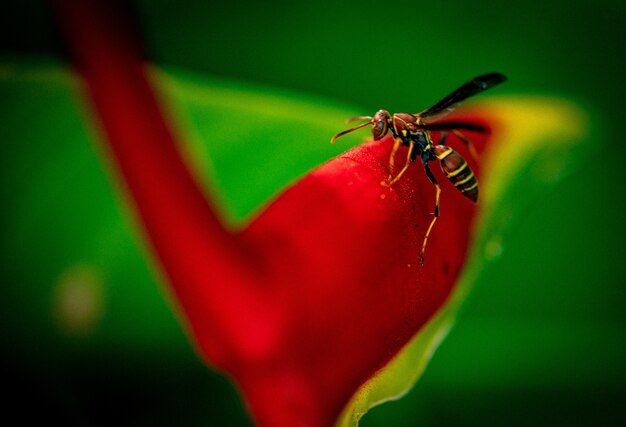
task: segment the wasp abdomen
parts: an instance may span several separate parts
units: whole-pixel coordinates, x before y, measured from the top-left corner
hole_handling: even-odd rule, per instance
[[[444,145],[438,145],[433,148],[434,155],[439,159],[442,170],[446,176],[455,186],[459,190],[468,198],[474,202],[477,201],[479,192],[476,178],[466,161],[454,150]]]

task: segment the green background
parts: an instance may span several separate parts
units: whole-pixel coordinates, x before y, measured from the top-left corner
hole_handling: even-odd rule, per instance
[[[506,238],[502,258],[488,266],[454,328],[411,393],[400,401],[375,409],[363,419],[362,426],[463,425],[622,425],[626,418],[626,306],[623,239],[625,235],[622,160],[626,154],[622,138],[625,91],[626,4],[619,0],[542,2],[462,1],[385,3],[361,1],[331,2],[242,3],[230,6],[198,1],[133,1],[136,22],[150,60],[161,65],[313,95],[357,106],[367,115],[382,107],[391,111],[419,111],[465,80],[484,72],[499,71],[510,77],[500,93],[550,95],[569,99],[589,111],[597,141],[581,168],[536,202]],[[86,145],[90,130],[76,125],[56,128],[58,132],[79,132],[60,145],[45,144],[46,139],[64,140],[63,135],[46,134],[46,124],[62,121],[70,111],[79,120],[85,112],[61,89],[37,87],[26,81],[0,91],[2,207],[2,313],[3,371],[15,391],[7,406],[24,418],[42,416],[79,425],[131,424],[136,425],[250,425],[232,385],[199,363],[127,228],[116,227],[125,217],[105,174],[89,174],[89,168],[100,165],[96,148]],[[95,334],[66,334],[56,325],[50,308],[54,285],[68,258],[109,266],[97,280],[105,284],[106,311]],[[33,1],[4,7],[0,19],[1,53],[9,64],[65,60],[51,15],[43,3]],[[59,189],[71,188],[72,198],[59,197]],[[18,405],[29,404],[30,411],[17,411]]]

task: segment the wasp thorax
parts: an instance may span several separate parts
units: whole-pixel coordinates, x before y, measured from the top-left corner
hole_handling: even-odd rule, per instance
[[[372,120],[372,132],[374,140],[378,140],[382,138],[387,134],[388,128],[388,123],[390,115],[387,111],[383,110],[379,110],[375,115]]]

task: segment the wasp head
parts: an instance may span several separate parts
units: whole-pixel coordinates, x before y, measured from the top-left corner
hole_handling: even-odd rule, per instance
[[[361,120],[366,120],[368,121],[355,127],[339,133],[331,139],[331,144],[338,138],[346,134],[371,124],[374,140],[380,140],[387,134],[389,127],[390,116],[388,112],[384,110],[379,110],[374,117],[368,116],[360,116],[349,119],[345,122],[349,122]]]
[[[383,138],[387,134],[388,130],[389,117],[390,117],[389,113],[385,110],[379,110],[371,120],[372,126],[372,133],[375,140],[379,140]]]

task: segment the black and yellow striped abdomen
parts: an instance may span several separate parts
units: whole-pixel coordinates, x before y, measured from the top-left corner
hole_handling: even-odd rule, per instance
[[[443,145],[438,145],[433,148],[434,155],[440,160],[441,168],[446,176],[455,186],[459,190],[468,198],[474,202],[478,200],[479,191],[476,177],[465,160],[455,150]]]

